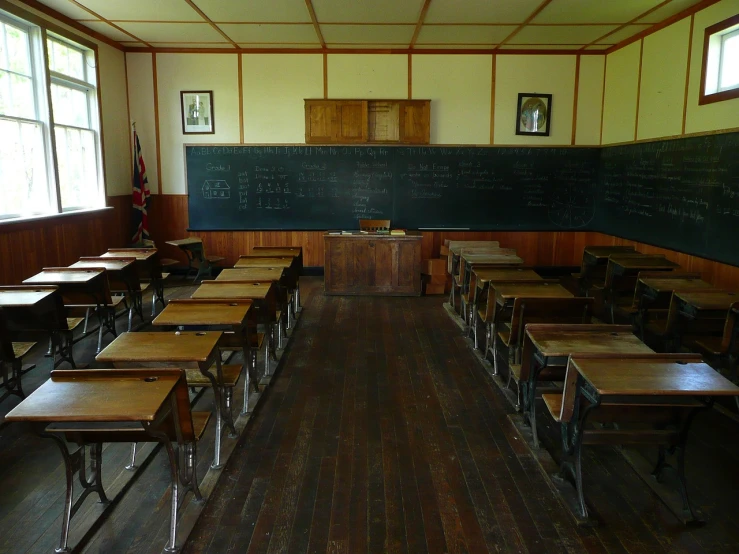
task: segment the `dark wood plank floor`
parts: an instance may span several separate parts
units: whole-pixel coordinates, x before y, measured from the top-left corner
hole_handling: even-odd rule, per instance
[[[688,479],[695,501],[711,518],[706,528],[694,529],[681,526],[614,448],[587,449],[585,458],[587,499],[603,522],[596,528],[578,528],[550,489],[528,447],[522,443],[506,417],[513,410],[469,349],[469,345],[442,309],[442,297],[412,298],[326,297],[306,285],[306,307],[282,368],[235,452],[184,550],[188,553],[335,552],[471,552],[739,552],[739,532],[734,522],[739,454],[739,423],[714,412],[700,420],[688,452]]]

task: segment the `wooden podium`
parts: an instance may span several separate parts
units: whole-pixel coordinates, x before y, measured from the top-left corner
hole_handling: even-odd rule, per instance
[[[410,232],[405,235],[394,235],[363,233],[356,232],[351,234],[326,233],[324,237],[325,255],[324,292],[329,295],[376,295],[399,296],[421,296],[421,234],[417,232]]]

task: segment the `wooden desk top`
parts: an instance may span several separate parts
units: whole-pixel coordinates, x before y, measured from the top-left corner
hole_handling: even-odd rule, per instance
[[[269,292],[273,282],[266,283],[253,282],[247,283],[239,282],[223,281],[221,282],[205,282],[200,285],[192,295],[193,299],[264,299]]]
[[[286,246],[282,247],[270,246],[254,246],[252,249],[252,254],[258,255],[275,256],[285,255],[287,252],[291,255],[297,256],[302,253],[302,246]]]
[[[451,241],[449,244],[449,249],[450,253],[456,255],[460,253],[461,249],[468,248],[476,248],[481,249],[488,248],[492,249],[496,248],[500,248],[499,241]]]
[[[111,258],[110,260],[100,259],[102,260],[80,260],[69,266],[72,268],[103,268],[109,271],[120,271],[132,265],[136,260],[132,258],[124,260]]]
[[[234,268],[268,268],[272,267],[283,268],[290,268],[294,259],[292,256],[288,257],[240,257],[234,266]]]
[[[11,290],[0,290],[0,307],[32,307],[55,293],[56,289],[47,288],[36,290],[23,289]]]
[[[98,362],[206,362],[215,348],[222,335],[222,331],[183,331],[181,332],[126,332],[121,334],[95,357]]]
[[[543,279],[531,269],[516,269],[514,268],[506,269],[483,267],[474,267],[473,271],[477,277],[478,283],[486,283],[492,281],[536,280]]]
[[[99,257],[114,257],[112,258],[131,257],[140,261],[144,261],[148,260],[157,254],[157,249],[110,249]]]
[[[181,375],[181,370],[169,368],[138,370],[99,370],[53,371],[50,378],[4,417],[6,421],[71,422],[114,421],[152,421],[170,394]],[[150,376],[156,371],[156,380],[144,380],[145,376]],[[137,376],[139,372],[145,374]]]
[[[630,331],[573,331],[569,325],[569,329],[525,330],[536,350],[544,356],[549,357],[564,357],[576,353],[602,353],[627,354],[636,353],[653,354],[653,351]]]
[[[83,269],[62,271],[51,269],[49,270],[43,270],[39,273],[23,281],[24,284],[83,284],[87,283],[106,271],[103,269]]]
[[[712,285],[699,279],[669,279],[653,277],[639,279],[645,286],[657,292],[686,291],[700,289],[713,289]]]
[[[625,269],[640,269],[663,268],[676,268],[680,267],[679,264],[673,262],[663,257],[644,255],[627,255],[621,256],[611,255],[609,258],[609,263],[611,262]]]
[[[578,371],[597,391],[600,395],[695,396],[739,396],[739,388],[705,363],[681,363],[665,361],[649,361],[617,358],[593,359],[573,357],[572,362]]]
[[[603,259],[615,254],[625,254],[632,252],[636,254],[641,254],[632,247],[624,246],[589,246],[585,248],[583,252],[596,259]]]
[[[505,254],[483,253],[464,253],[460,256],[464,263],[478,263],[518,265],[523,263],[523,260],[515,254]]]
[[[496,299],[531,298],[572,298],[575,296],[559,284],[545,282],[539,283],[514,283],[503,282],[490,284],[495,288]]]
[[[242,280],[261,281],[279,281],[283,276],[286,269],[282,267],[277,268],[271,267],[267,268],[259,267],[249,267],[245,268],[233,268],[223,269],[216,278],[216,281],[238,281]]]
[[[191,245],[198,244],[202,244],[202,239],[189,237],[188,238],[168,241],[166,241],[166,244],[178,247],[185,247]]]
[[[242,325],[252,305],[252,301],[247,299],[237,303],[206,301],[201,302],[195,301],[170,301],[161,313],[152,321],[152,325]]]
[[[684,302],[700,310],[718,310],[729,309],[733,303],[739,301],[739,293],[720,290],[716,289],[701,291],[676,291],[674,295]]]

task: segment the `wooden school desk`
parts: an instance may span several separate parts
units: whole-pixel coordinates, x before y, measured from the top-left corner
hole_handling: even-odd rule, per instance
[[[581,295],[587,295],[587,292],[592,285],[596,283],[600,283],[604,280],[607,263],[610,255],[639,254],[632,246],[586,246],[583,252],[580,273],[577,277]]]
[[[566,404],[567,388],[574,389],[571,417],[562,419],[562,434],[566,452],[573,455],[575,480],[582,517],[587,517],[587,509],[584,500],[581,457],[583,444],[654,444],[660,447],[658,461],[652,473],[658,478],[666,466],[666,452],[675,450],[677,454],[677,470],[684,507],[690,514],[689,521],[699,521],[688,498],[684,472],[685,447],[690,426],[697,412],[712,406],[714,396],[738,396],[739,388],[706,364],[688,354],[670,355],[653,354],[640,359],[635,356],[610,355],[592,358],[573,355],[568,367],[562,406]],[[654,425],[649,429],[628,429],[628,423],[650,422]],[[590,427],[589,422],[615,423],[614,427]]]
[[[89,494],[96,492],[103,503],[107,501],[102,482],[102,442],[157,441],[165,444],[169,461],[172,497],[170,511],[169,537],[164,550],[176,552],[177,510],[180,494],[179,485],[194,492],[196,499],[200,499],[194,460],[182,467],[171,442],[177,442],[181,452],[191,453],[195,457],[194,444],[196,438],[182,370],[159,368],[132,370],[103,370],[53,371],[49,379],[4,417],[7,422],[30,422],[42,436],[53,439],[61,450],[66,470],[66,495],[62,518],[61,539],[56,552],[71,553],[68,543],[70,521]],[[68,443],[58,435],[66,433],[73,435],[81,444],[80,449],[70,454]],[[81,495],[73,504],[74,474],[78,471],[83,490]],[[92,444],[90,474],[86,474],[84,450],[87,444]],[[186,460],[189,456],[185,453],[181,460]]]
[[[253,254],[262,255],[270,257],[275,256],[294,256],[296,261],[296,284],[294,302],[294,310],[296,314],[300,309],[300,297],[299,278],[302,274],[303,270],[303,248],[300,246],[287,246],[283,247],[267,246],[255,246],[251,249]]]
[[[164,294],[164,280],[169,274],[162,274],[162,265],[157,249],[153,248],[111,248],[99,257],[107,257],[118,258],[133,257],[136,261],[136,266],[139,273],[139,277],[141,281],[150,281],[153,289],[152,302],[152,318],[155,314],[155,310],[156,302],[160,302],[162,309],[165,305]]]
[[[739,293],[714,289],[709,290],[675,291],[673,295],[668,316],[666,332],[667,338],[671,343],[672,349],[678,349],[688,337],[720,336],[723,330],[728,311],[735,302],[739,301]]]
[[[696,273],[661,272],[657,273],[647,272],[640,272],[638,278],[634,294],[633,306],[637,311],[636,324],[642,334],[649,321],[649,310],[668,310],[673,291],[694,291],[709,290],[713,288],[710,284],[700,279],[700,275]]]
[[[491,343],[492,319],[495,303],[495,295],[489,293],[491,283],[509,281],[541,281],[541,277],[531,269],[515,268],[503,268],[484,266],[472,268],[472,276],[470,284],[470,293],[472,293],[472,287],[475,287],[474,296],[471,297],[473,313],[472,324],[475,344],[475,348],[479,348],[478,339],[478,326],[481,321],[486,328],[486,333],[484,351],[486,356]]]
[[[253,374],[256,367],[256,351],[252,354],[250,342],[250,314],[253,301],[248,299],[235,301],[215,300],[172,299],[167,306],[151,323],[156,326],[180,327],[182,331],[188,328],[205,326],[224,327],[230,331],[222,335],[220,346],[224,348],[241,349],[245,371],[243,408],[242,413],[248,413],[248,402],[250,375],[258,393],[258,376]]]
[[[271,281],[275,283],[277,287],[277,299],[280,313],[278,319],[286,316],[286,328],[291,330],[293,323],[293,318],[296,313],[295,308],[295,298],[298,293],[295,281],[288,276],[287,269],[280,267],[273,267],[265,268],[257,267],[253,268],[235,268],[225,269],[221,271],[215,281],[267,282]],[[281,345],[281,337],[279,342]]]
[[[273,282],[217,281],[203,281],[192,295],[192,299],[222,299],[229,300],[248,299],[253,300],[254,304],[256,322],[265,326],[266,333],[262,336],[256,335],[257,344],[262,339],[265,346],[265,375],[270,375],[270,354],[276,361],[274,326],[277,322],[277,285]]]
[[[223,422],[231,429],[232,435],[237,435],[228,403],[229,395],[225,382],[218,345],[222,335],[222,331],[201,331],[195,332],[184,331],[176,333],[149,332],[123,333],[95,357],[101,363],[112,363],[119,368],[144,367],[148,364],[158,363],[175,365],[189,363],[196,364],[200,374],[191,370],[186,370],[188,386],[211,386],[214,390],[216,419],[215,452],[211,468],[220,468],[220,451]],[[210,369],[215,365],[215,376]]]
[[[460,290],[460,313],[464,322],[469,322],[470,318],[469,309],[471,307],[470,294],[474,295],[474,289],[471,289],[471,283],[474,267],[494,267],[523,265],[523,260],[514,254],[478,253],[466,253],[462,252],[459,265],[460,269],[457,285]]]
[[[572,325],[550,324],[529,324],[526,330],[523,348],[519,382],[521,386],[522,409],[531,426],[535,447],[539,446],[536,425],[536,408],[535,401],[538,381],[560,381],[564,380],[568,356],[578,354],[652,354],[652,350],[632,333],[631,325]]]

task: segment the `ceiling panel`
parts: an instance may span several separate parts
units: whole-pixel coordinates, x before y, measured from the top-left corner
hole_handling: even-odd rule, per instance
[[[423,0],[311,0],[319,23],[330,22],[386,23],[417,23],[423,6]]]
[[[168,43],[152,42],[151,45],[156,48],[175,48],[180,49],[184,48],[191,49],[234,49],[233,45],[229,43],[177,43],[179,42]]]
[[[604,50],[610,47],[612,45],[604,44],[598,44],[594,45],[586,46],[585,50]]]
[[[41,0],[41,3],[73,19],[93,19],[94,17],[88,12],[67,0]]]
[[[102,21],[83,21],[82,23],[86,26],[101,34],[102,34],[118,42],[127,41],[131,41],[133,38],[107,23]]]
[[[650,27],[650,25],[629,25],[597,42],[601,44],[616,44]]]
[[[402,44],[408,46],[412,38],[415,26],[411,25],[321,25],[321,31],[326,43],[350,43],[354,44],[359,43],[387,43]]]
[[[423,25],[417,41],[418,45],[429,43],[432,44],[448,44],[452,43],[469,44],[498,44],[515,30],[516,26],[494,26],[472,25]]]
[[[663,2],[665,0],[593,0],[589,1],[577,0],[554,0],[549,4],[533,19],[532,23],[625,23],[634,19]]]
[[[449,50],[453,49],[466,50],[492,50],[498,45],[494,44],[456,44],[452,45],[448,44],[417,44],[415,49],[425,50],[428,49],[434,50],[441,49]]]
[[[427,23],[522,23],[541,4],[542,0],[458,0],[432,0],[425,21]]]
[[[408,43],[397,43],[393,44],[377,43],[330,43],[326,45],[330,49],[357,49],[370,48],[376,50],[405,49],[408,49]]]
[[[225,39],[207,23],[159,23],[137,22],[121,22],[116,24],[144,41],[175,42],[189,41],[190,42],[221,42]]]
[[[596,25],[588,26],[583,25],[579,26],[526,26],[507,43],[512,44],[587,44],[596,40],[605,34],[617,28],[615,25]]]
[[[224,0],[194,0],[195,4],[212,20],[218,22],[284,22],[299,23],[311,22],[310,15],[307,8],[305,0],[250,0],[246,1]]]
[[[321,47],[320,43],[316,42],[315,43],[297,44],[288,44],[282,45],[278,44],[258,43],[237,43],[241,48],[250,49],[273,49],[277,48],[292,49],[320,49]]]
[[[140,42],[136,42],[126,41],[119,43],[123,46],[127,48],[148,48],[146,44]]]
[[[105,19],[114,20],[161,21],[202,21],[202,17],[183,0],[75,0],[95,12]]]
[[[654,11],[638,21],[638,23],[646,23],[655,24],[661,22],[675,14],[679,13],[700,2],[702,0],[672,0],[669,4]]]
[[[252,43],[257,42],[272,43],[287,42],[308,43],[319,42],[314,28],[312,24],[219,24],[218,26],[235,42],[248,42]]]

